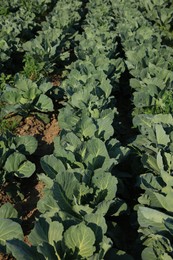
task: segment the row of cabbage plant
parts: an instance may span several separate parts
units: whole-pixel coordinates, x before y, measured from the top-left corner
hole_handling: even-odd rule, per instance
[[[172,259],[173,246],[172,242],[173,228],[172,230],[173,221],[172,198],[173,193],[172,184],[172,155],[173,157],[172,142],[173,127],[172,116],[172,82],[173,78],[172,65],[172,58],[173,52],[172,48],[164,44],[164,36],[158,31],[158,25],[153,25],[153,18],[155,23],[154,15],[158,10],[161,21],[168,10],[161,7],[164,1],[147,1],[146,6],[152,5],[154,13],[152,18],[148,19],[148,12],[146,13],[142,3],[119,1],[115,3],[112,1],[114,8],[115,15],[120,14],[118,19],[119,23],[117,28],[126,57],[126,64],[131,76],[130,82],[133,92],[134,115],[133,125],[139,129],[140,133],[132,144],[141,158],[142,165],[144,168],[143,173],[137,178],[137,186],[141,188],[141,193],[138,199],[138,205],[134,208],[137,212],[139,228],[138,231],[140,236],[142,253],[138,255],[143,259]]]
[[[75,41],[80,43],[75,48],[76,59],[68,68],[69,74],[60,87],[64,92],[66,99],[64,106],[60,111],[58,117],[61,130],[60,136],[56,137],[54,141],[54,153],[41,158],[41,165],[44,172],[39,177],[45,184],[44,195],[38,203],[38,209],[41,214],[29,236],[30,247],[20,240],[12,240],[7,242],[7,249],[19,260],[22,252],[43,259],[47,258],[52,259],[109,259],[123,256],[132,259],[129,255],[121,250],[121,245],[117,242],[120,237],[120,229],[115,218],[123,214],[127,214],[128,210],[127,204],[117,195],[117,190],[124,189],[120,176],[120,172],[117,172],[115,166],[124,160],[130,151],[122,146],[114,136],[114,129],[112,124],[117,114],[114,97],[111,95],[113,87],[117,87],[120,75],[124,70],[124,64],[118,53],[117,48],[115,24],[111,15],[111,4],[107,1],[89,1],[86,6],[88,12],[82,26],[83,33],[75,36]],[[120,183],[121,188],[117,188]],[[114,86],[110,84],[114,82]]]

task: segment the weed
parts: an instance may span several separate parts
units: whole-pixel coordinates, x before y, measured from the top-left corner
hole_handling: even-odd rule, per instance
[[[24,58],[25,65],[24,66],[24,70],[23,68],[25,76],[34,81],[38,79],[39,79],[42,69],[43,71],[44,63],[39,63],[35,60],[33,56],[29,54],[26,54]]]

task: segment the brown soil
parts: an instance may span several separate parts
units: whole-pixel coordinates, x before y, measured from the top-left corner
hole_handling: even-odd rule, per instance
[[[7,255],[0,253],[0,260],[15,260],[15,258],[13,256]]]
[[[0,206],[1,206],[6,203],[8,202],[12,204],[13,204],[13,202],[12,198],[8,195],[6,193],[4,189],[5,189],[5,185],[3,186],[1,186],[0,191]]]
[[[19,126],[16,130],[16,134],[21,136],[28,135],[35,136],[38,142],[38,146],[37,150],[35,154],[35,162],[38,166],[37,162],[37,161],[41,159],[39,158],[47,154],[51,154],[53,151],[53,141],[56,136],[58,136],[60,129],[56,118],[54,115],[48,124],[47,124],[40,120],[35,117],[37,116],[29,116],[21,122]],[[37,170],[39,170],[38,167]]]
[[[59,75],[56,74],[51,76],[52,85],[56,87],[60,86],[62,79],[63,78]]]
[[[56,120],[55,116],[53,116],[50,123],[46,124],[42,121],[36,118],[36,116],[29,116],[20,123],[16,130],[16,134],[21,136],[28,135],[36,136],[36,138],[38,138],[44,141],[49,144],[53,143],[52,142],[56,135],[57,136],[60,131],[57,120]]]

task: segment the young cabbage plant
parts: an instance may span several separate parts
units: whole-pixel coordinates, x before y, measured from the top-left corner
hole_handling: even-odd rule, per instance
[[[53,111],[53,104],[52,99],[48,97],[47,93],[52,87],[51,83],[45,82],[39,84],[34,82],[32,82],[32,80],[26,78],[20,75],[17,75],[14,82],[14,86],[6,85],[6,88],[2,91],[1,98],[1,103],[4,105],[1,107],[0,118],[4,118],[4,117],[12,114],[18,114],[24,116],[26,116],[33,111],[44,112],[49,112]]]
[[[28,158],[28,156],[29,156],[35,152],[37,148],[37,140],[32,136],[15,136],[9,133],[10,134],[2,135],[0,138],[0,183],[4,183],[7,179],[8,178],[12,178],[10,177],[15,176],[19,178],[27,178],[29,177],[35,172],[36,168],[35,164],[31,162]]]

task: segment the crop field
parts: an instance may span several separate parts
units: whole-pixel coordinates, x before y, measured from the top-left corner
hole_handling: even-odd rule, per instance
[[[173,4],[171,0],[32,0],[12,0],[0,1],[0,260],[139,260],[173,260]]]

